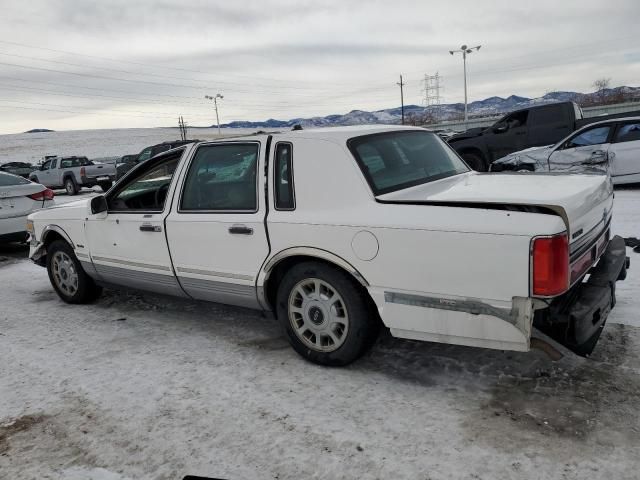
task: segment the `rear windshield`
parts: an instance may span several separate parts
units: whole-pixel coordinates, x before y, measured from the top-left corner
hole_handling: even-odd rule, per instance
[[[5,186],[10,186],[28,184],[33,183],[28,180],[22,177],[3,172],[0,172],[0,187]]]
[[[470,170],[453,150],[434,133],[425,131],[400,131],[382,133],[357,137],[349,140],[348,146],[355,158],[375,195],[379,195],[463,173]]]

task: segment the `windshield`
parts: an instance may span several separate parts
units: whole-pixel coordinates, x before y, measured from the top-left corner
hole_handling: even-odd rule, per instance
[[[413,130],[382,133],[353,138],[347,143],[375,195],[379,195],[470,171],[466,165],[449,146],[436,135],[431,132]]]

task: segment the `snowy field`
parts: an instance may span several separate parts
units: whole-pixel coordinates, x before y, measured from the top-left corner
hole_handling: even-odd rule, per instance
[[[566,358],[554,363],[538,352],[523,354],[398,340],[384,334],[368,356],[346,369],[323,368],[303,361],[288,346],[277,323],[253,311],[145,294],[109,291],[92,306],[71,306],[60,301],[50,286],[45,270],[28,262],[24,248],[6,247],[0,251],[0,279],[0,478],[96,480],[179,479],[188,474],[228,479],[584,479],[637,479],[640,468],[640,295],[640,255],[629,250],[633,265],[625,282],[618,283],[618,301],[592,358]],[[625,236],[640,236],[640,189],[616,190],[614,231]]]
[[[46,155],[77,155],[91,158],[117,156],[139,153],[143,148],[166,141],[180,139],[180,134],[178,128],[139,128],[135,129],[124,129],[84,130],[0,135],[0,164],[12,161],[21,161],[36,164]],[[218,138],[217,128],[190,128],[188,132],[188,138],[206,140]],[[253,132],[256,130],[240,129],[222,129],[222,136],[239,135]]]

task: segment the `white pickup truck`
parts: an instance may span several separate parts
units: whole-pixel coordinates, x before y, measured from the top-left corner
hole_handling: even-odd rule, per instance
[[[116,178],[116,167],[112,164],[96,164],[84,157],[73,156],[67,157],[48,156],[43,163],[38,169],[30,173],[29,179],[53,189],[58,188],[64,188],[68,195],[74,195],[83,187],[92,187],[98,185],[106,192],[112,185]]]
[[[106,284],[266,310],[278,316],[294,349],[309,360],[326,365],[344,365],[356,359],[372,344],[382,323],[397,337],[525,352],[534,346],[562,349],[559,343],[583,356],[592,352],[615,300],[615,282],[625,277],[628,263],[622,238],[610,236],[613,193],[611,184],[605,175],[557,175],[484,174],[473,172],[439,136],[419,128],[384,126],[359,126],[265,134],[187,145],[156,156],[133,169],[107,194],[30,215],[31,259],[48,269],[51,283],[64,302],[83,303],[96,299]]]

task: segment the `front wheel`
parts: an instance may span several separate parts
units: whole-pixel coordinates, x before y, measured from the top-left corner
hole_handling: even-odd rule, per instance
[[[341,366],[349,364],[362,356],[375,340],[378,332],[379,323],[366,298],[357,285],[347,274],[333,267],[317,262],[307,262],[296,265],[287,273],[279,286],[277,300],[277,314],[285,329],[290,344],[303,357],[317,364],[332,366]]]
[[[71,196],[75,195],[77,192],[77,188],[75,183],[73,179],[69,177],[65,180],[64,186],[65,186],[66,193]]]
[[[47,268],[50,281],[55,290],[62,300],[68,303],[77,304],[89,303],[95,300],[100,296],[102,289],[100,286],[96,285],[92,278],[87,275],[74,253],[70,245],[66,242],[62,240],[55,240],[47,249]]]

